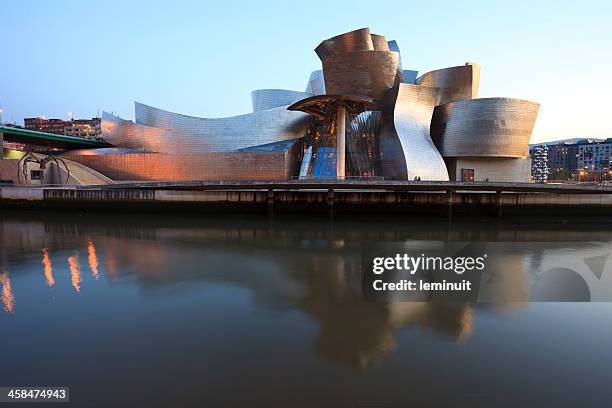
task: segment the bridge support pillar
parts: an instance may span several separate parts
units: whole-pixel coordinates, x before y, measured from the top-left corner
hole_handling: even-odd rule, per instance
[[[333,189],[329,189],[327,197],[328,211],[330,217],[333,218],[334,212],[335,194]]]

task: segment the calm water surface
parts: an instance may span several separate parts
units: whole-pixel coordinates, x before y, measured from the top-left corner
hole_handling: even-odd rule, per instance
[[[541,271],[568,264],[587,283],[578,300],[596,299],[596,283],[612,277],[606,256],[612,250],[612,221],[599,222],[467,221],[346,221],[239,218],[204,219],[193,217],[82,215],[26,213],[0,215],[0,385],[70,385],[72,406],[448,406],[609,406],[612,396],[612,302],[525,302],[439,305],[420,303],[377,304],[364,301],[360,291],[360,254],[362,241],[441,241],[454,240],[508,243],[506,263],[515,276],[544,276]],[[516,277],[513,290],[530,292],[534,286]]]

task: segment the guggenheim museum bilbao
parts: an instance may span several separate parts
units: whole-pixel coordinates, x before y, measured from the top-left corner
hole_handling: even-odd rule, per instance
[[[398,180],[445,181],[530,181],[529,141],[539,107],[538,103],[512,98],[478,98],[480,67],[474,63],[431,71],[418,76],[416,71],[403,69],[399,45],[363,28],[324,40],[315,49],[323,68],[310,74],[305,91],[266,89],[252,91],[252,112],[228,118],[201,118],[174,113],[135,102],[135,122],[105,112],[102,117],[102,134],[114,148],[70,151],[64,157],[88,167],[115,181],[152,180],[276,180],[322,178],[366,178]]]

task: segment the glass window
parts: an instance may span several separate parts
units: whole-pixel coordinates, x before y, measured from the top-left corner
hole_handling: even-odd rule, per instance
[[[31,170],[30,175],[30,179],[33,180],[42,180],[42,171],[40,170]]]
[[[462,169],[462,181],[467,182],[473,182],[474,180],[474,169]]]

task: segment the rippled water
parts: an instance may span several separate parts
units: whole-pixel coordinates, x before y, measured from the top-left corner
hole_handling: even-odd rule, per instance
[[[607,255],[612,249],[612,222],[498,221],[350,221],[218,218],[142,216],[5,213],[0,216],[0,385],[70,385],[73,406],[435,406],[441,404],[475,406],[608,406],[612,397],[612,302],[528,302],[538,283],[559,268],[573,271],[572,277],[583,282],[579,300],[601,300],[612,277]],[[506,262],[515,292],[526,293],[525,301],[453,304],[401,303],[384,304],[365,301],[360,290],[360,243],[408,241],[457,240],[508,244]]]

